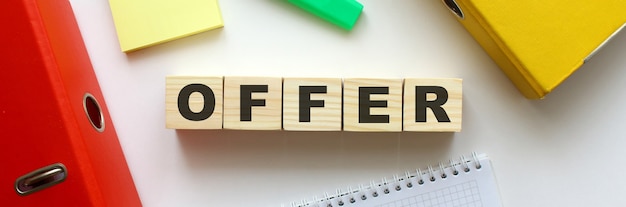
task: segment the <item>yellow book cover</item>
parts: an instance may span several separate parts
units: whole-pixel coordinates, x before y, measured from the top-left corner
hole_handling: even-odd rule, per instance
[[[129,52],[165,42],[195,34],[213,29],[222,27],[223,23],[217,0],[184,0],[180,1],[166,0],[109,0],[109,2],[120,44],[122,51]]]
[[[540,0],[523,0],[519,1],[501,0],[443,0],[444,4],[450,8],[462,24],[526,97],[532,99],[540,99],[550,92],[594,55],[597,51],[626,26],[626,0],[554,0],[550,1]]]

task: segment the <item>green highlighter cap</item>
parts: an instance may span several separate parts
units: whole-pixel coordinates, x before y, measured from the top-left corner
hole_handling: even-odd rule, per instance
[[[355,24],[364,6],[358,2],[354,0],[287,0],[291,3],[332,23],[337,25],[347,30],[351,30]]]

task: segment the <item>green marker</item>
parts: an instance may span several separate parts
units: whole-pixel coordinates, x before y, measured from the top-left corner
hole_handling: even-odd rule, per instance
[[[351,30],[355,24],[364,6],[358,2],[354,0],[287,0],[291,3],[332,23],[337,25],[347,30]]]

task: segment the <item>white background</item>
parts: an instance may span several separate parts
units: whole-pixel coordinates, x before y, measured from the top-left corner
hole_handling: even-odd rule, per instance
[[[339,188],[353,187],[419,167],[423,167],[473,152],[487,153],[491,157],[504,206],[616,206],[626,204],[626,164],[626,135],[625,128],[626,106],[626,34],[619,35],[590,62],[574,74],[544,100],[526,100],[441,2],[436,0],[359,0],[366,7],[353,31],[347,32],[281,0],[223,0],[219,2],[226,27],[127,54],[121,53],[107,0],[72,0],[74,10],[140,196],[144,206],[276,206],[319,196]],[[461,133],[378,133],[203,130],[199,131],[165,129],[164,100],[166,75],[314,77],[464,78],[463,129]]]

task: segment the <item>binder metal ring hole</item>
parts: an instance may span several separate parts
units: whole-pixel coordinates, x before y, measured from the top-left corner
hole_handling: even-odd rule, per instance
[[[343,206],[344,204],[344,202],[343,201],[339,201],[338,204],[339,206]]]
[[[378,197],[378,193],[376,192],[375,192],[371,195],[374,197]]]
[[[361,200],[366,200],[367,198],[367,196],[363,195],[361,196]]]
[[[448,8],[456,15],[460,18],[463,19],[464,17],[464,15],[461,9],[458,5],[455,0],[443,0],[443,1]]]
[[[351,203],[355,203],[357,201],[353,198],[350,198],[349,202]]]
[[[328,204],[327,207],[333,207],[332,204]]]
[[[459,174],[459,173],[456,169],[454,172],[453,170],[453,175],[455,175],[455,176]]]
[[[464,168],[465,173],[466,172],[469,172],[471,170],[468,168]]]
[[[411,183],[407,183],[407,185],[405,185],[409,188],[412,188],[413,186],[413,184]]]
[[[442,180],[443,179],[447,178],[447,174],[443,173],[441,176]]]
[[[421,178],[418,182],[419,185],[423,185],[424,183],[424,182]]]
[[[382,191],[386,194],[389,194],[390,193],[389,189],[384,189],[384,191]]]
[[[397,191],[400,191],[401,189],[401,187],[399,185],[395,187],[396,192]]]
[[[88,119],[93,127],[99,132],[103,132],[105,127],[105,123],[101,108],[99,104],[93,95],[89,93],[86,93],[83,98],[83,106]]]
[[[429,180],[432,182],[436,181],[436,178],[433,176],[432,178],[431,176]]]

